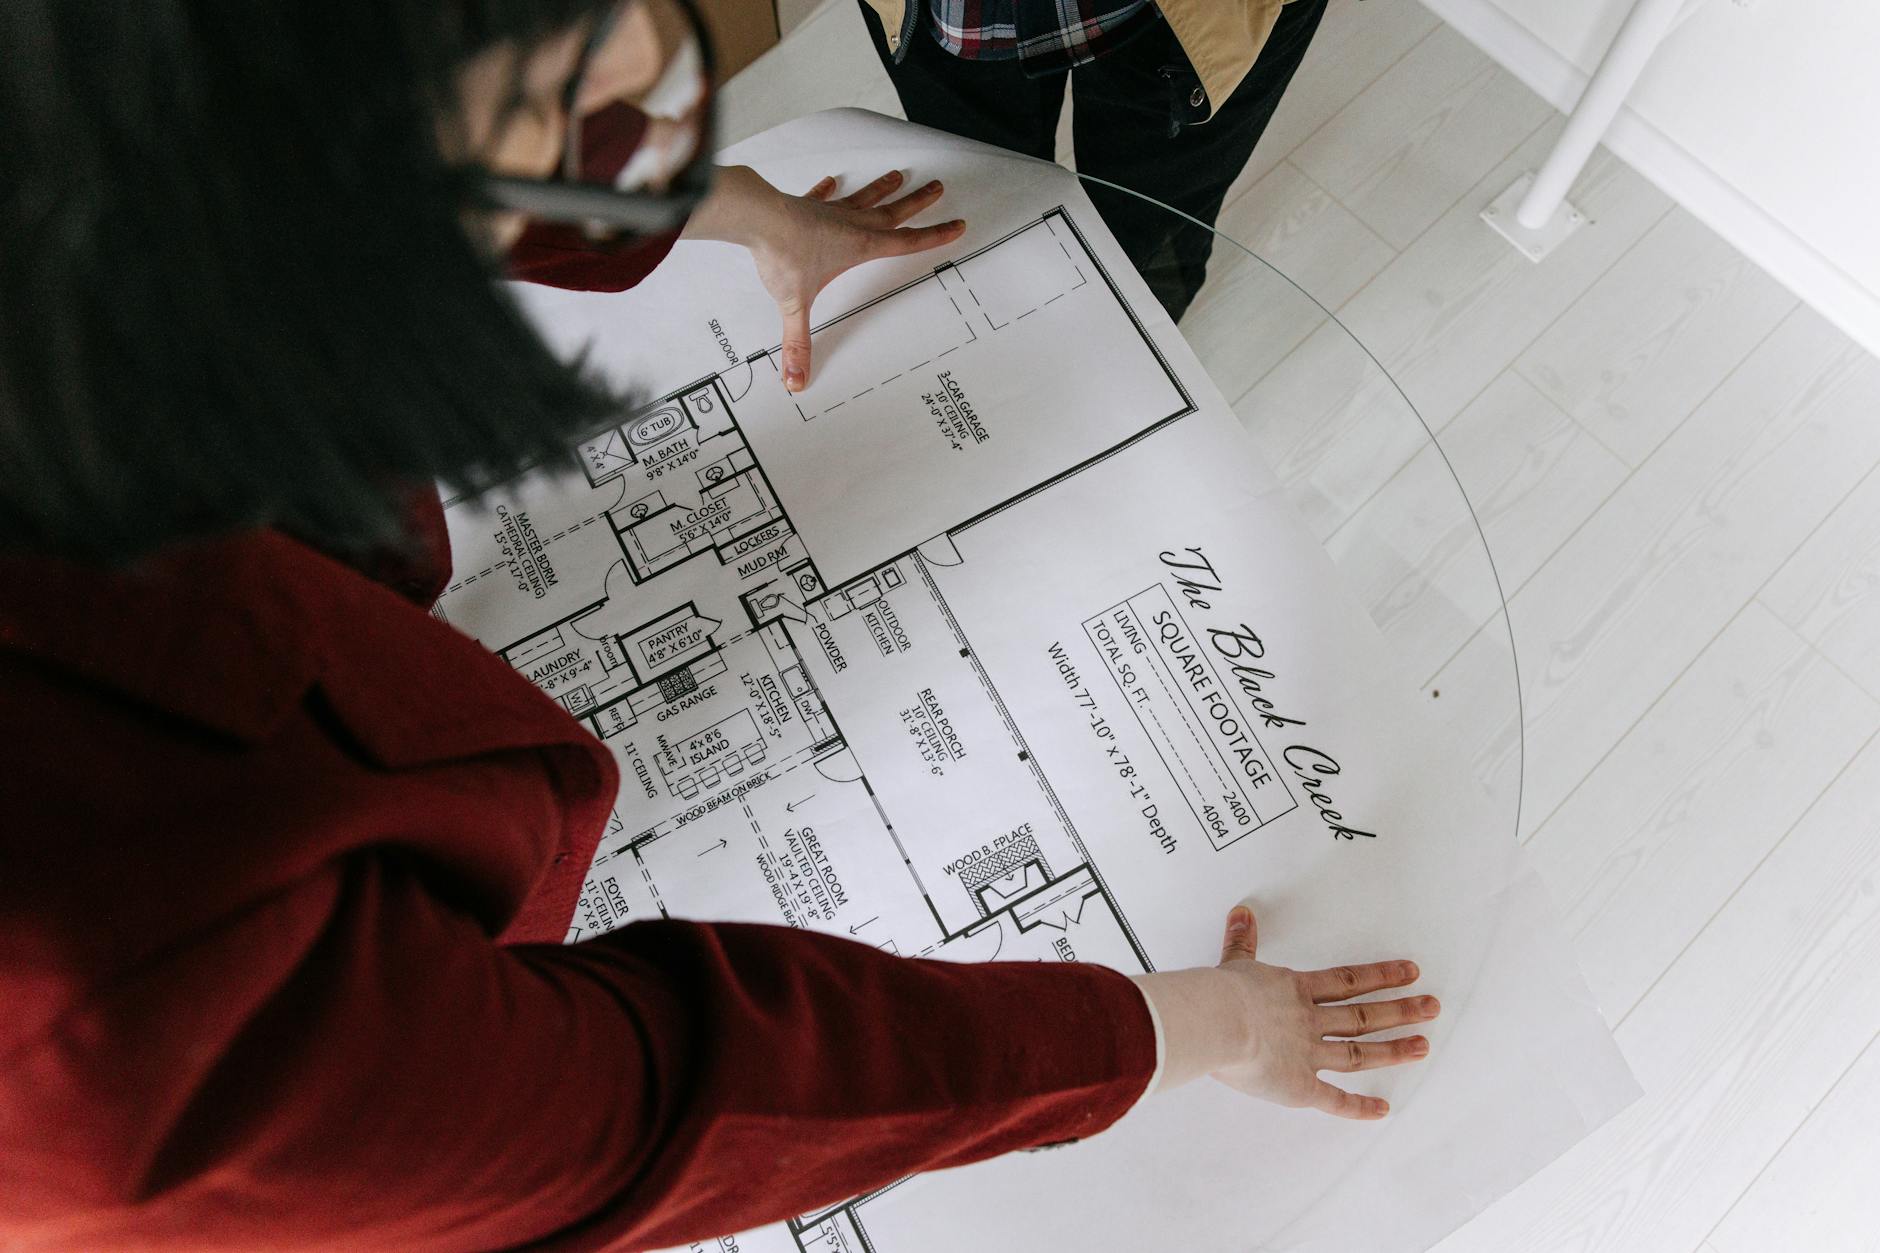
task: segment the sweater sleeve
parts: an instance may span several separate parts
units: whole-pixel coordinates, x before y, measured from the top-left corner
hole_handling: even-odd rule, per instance
[[[1057,963],[958,964],[897,958],[844,939],[773,927],[648,921],[581,945],[500,947],[393,859],[377,853],[311,880],[118,984],[0,1074],[0,1107],[43,1128],[32,1153],[9,1164],[21,1246],[489,1248],[534,1243],[571,1248],[653,1248],[744,1229],[827,1205],[905,1175],[1102,1131],[1138,1099],[1157,1061],[1153,1027],[1143,998],[1126,977],[1100,968]]]

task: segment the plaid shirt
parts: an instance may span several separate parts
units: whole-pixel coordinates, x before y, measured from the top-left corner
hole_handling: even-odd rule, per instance
[[[1026,73],[1037,76],[1089,62],[1132,37],[1161,17],[1152,0],[927,0],[930,20],[936,39],[947,52],[967,60],[1021,60]]]

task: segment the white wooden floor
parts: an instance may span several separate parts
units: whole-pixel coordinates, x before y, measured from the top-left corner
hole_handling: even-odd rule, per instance
[[[1638,1104],[1440,1246],[1444,1253],[1585,1249],[1661,1253],[1880,1250],[1880,497],[1880,365],[1653,187],[1602,151],[1573,193],[1594,223],[1539,267],[1520,259],[1475,215],[1550,145],[1558,115],[1411,0],[1334,0],[1321,34],[1221,221],[1301,282],[1378,355],[1436,431],[1478,509],[1504,580],[1522,665],[1527,755],[1523,837],[1568,920],[1583,969],[1648,1095]],[[847,103],[897,111],[849,0],[836,0],[802,19],[785,58],[773,53],[726,93],[730,138],[812,109]],[[1402,622],[1429,663],[1426,690],[1457,687],[1506,641],[1466,620],[1431,635],[1429,614],[1378,613],[1388,635]],[[1515,737],[1506,720],[1458,708],[1448,725],[1473,753],[1486,787],[1512,787]],[[1361,492],[1332,501],[1316,524],[1325,535],[1390,493],[1420,491],[1414,450],[1385,450]],[[1304,329],[1248,377],[1218,378],[1244,416],[1274,398],[1290,359],[1315,350]],[[1244,332],[1258,317],[1223,278],[1182,325],[1191,339]],[[1305,481],[1323,468],[1289,461],[1281,473]]]

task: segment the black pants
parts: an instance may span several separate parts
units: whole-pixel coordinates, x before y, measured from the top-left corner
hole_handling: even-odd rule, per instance
[[[924,11],[926,0],[906,0],[924,9],[898,63],[889,55],[879,21],[868,4],[859,6],[909,120],[1051,161],[1067,76],[1074,94],[1073,134],[1076,169],[1173,207],[1212,226],[1231,183],[1242,170],[1304,55],[1324,12],[1326,0],[1295,0],[1285,5],[1268,42],[1245,79],[1204,124],[1195,124],[1200,84],[1172,32],[1161,22],[1102,57],[1063,73],[1027,78],[1017,61],[970,61],[951,56],[933,38]],[[1171,317],[1179,320],[1203,283],[1214,234],[1130,194],[1086,181],[1085,189],[1114,235]]]

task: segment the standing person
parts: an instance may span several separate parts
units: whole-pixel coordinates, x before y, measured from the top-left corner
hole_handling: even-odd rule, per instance
[[[1327,0],[860,0],[867,26],[910,121],[1052,161],[1067,79],[1074,98],[1073,143],[1077,171],[1128,190],[1086,182],[1086,190],[1114,235],[1171,317],[1178,322],[1202,285],[1214,234],[1130,193],[1161,202],[1211,227],[1306,52]]]
[[[829,182],[791,197],[746,171],[722,171],[702,200],[685,193],[685,121],[625,106],[685,63],[684,12],[661,0],[8,0],[0,14],[0,636],[0,1246],[10,1250],[648,1248],[679,1244],[800,1214],[920,1171],[1102,1131],[1146,1092],[1209,1073],[1262,1098],[1374,1119],[1384,1108],[1317,1077],[1421,1057],[1418,1041],[1359,1038],[1436,1015],[1428,997],[1339,1004],[1416,978],[1407,962],[1298,973],[1258,961],[1251,914],[1235,912],[1219,967],[1138,976],[1069,963],[956,964],[898,958],[850,940],[784,928],[660,919],[567,947],[559,942],[620,783],[609,750],[521,674],[426,612],[450,570],[434,479],[470,491],[565,448],[621,402],[544,346],[497,280],[503,264],[577,287],[629,286],[683,233],[745,244],[786,321],[842,268],[956,239],[957,226],[904,226],[942,191],[881,178],[838,200]]]

